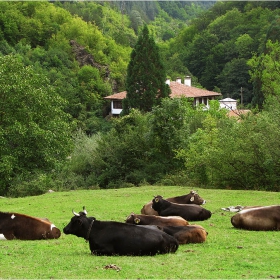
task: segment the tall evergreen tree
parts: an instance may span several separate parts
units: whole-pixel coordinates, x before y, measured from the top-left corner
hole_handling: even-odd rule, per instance
[[[170,93],[170,87],[165,83],[166,77],[166,73],[163,65],[161,61],[158,48],[146,25],[145,24],[136,44],[131,54],[131,58],[127,70],[127,74],[126,87],[127,93],[126,97],[123,101],[123,108],[122,115],[128,115],[131,108],[136,108],[143,112],[147,112],[151,111],[152,107],[160,103],[161,98],[168,97]]]

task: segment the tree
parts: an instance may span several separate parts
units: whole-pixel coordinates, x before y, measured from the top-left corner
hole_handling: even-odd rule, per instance
[[[126,85],[127,95],[123,102],[123,115],[128,114],[131,108],[139,109],[140,111],[147,112],[151,111],[153,106],[160,104],[160,99],[169,96],[170,90],[169,86],[165,83],[166,77],[166,73],[160,58],[158,48],[155,43],[153,37],[149,35],[148,27],[145,25],[131,54],[131,58],[127,70],[127,78]]]
[[[262,108],[265,100],[268,96],[279,96],[280,94],[279,86],[280,72],[280,65],[279,61],[280,51],[280,44],[277,40],[274,44],[271,40],[267,40],[265,51],[259,55],[260,56],[255,55],[248,61],[248,65],[252,68],[249,73],[253,82],[254,88],[254,98],[252,102],[255,106],[255,104]]]
[[[194,118],[194,114],[195,110],[192,105],[193,102],[183,97],[181,98],[163,99],[161,106],[154,107],[150,118],[151,130],[150,135],[153,154],[153,158],[163,163],[162,172],[169,172],[179,167],[180,163],[175,159],[176,150],[186,146],[187,144],[191,129],[191,123]]]
[[[249,67],[247,64],[247,60],[243,58],[236,58],[226,63],[223,70],[220,75],[217,76],[217,80],[219,83],[222,91],[224,95],[236,99],[240,99],[245,105],[250,103],[252,99],[252,87],[250,83],[248,83],[250,77],[248,73]],[[241,99],[241,91],[242,89],[243,98]]]
[[[32,173],[37,171],[46,172],[50,171],[70,154],[71,148],[71,131],[70,118],[63,110],[65,102],[50,84],[49,80],[43,75],[36,73],[32,67],[25,67],[19,59],[11,55],[0,57],[0,152],[1,156],[0,161],[0,195],[4,195],[8,192],[13,179],[19,176],[25,177]]]

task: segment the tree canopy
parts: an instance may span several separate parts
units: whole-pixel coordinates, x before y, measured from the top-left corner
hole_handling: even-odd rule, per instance
[[[145,184],[191,184],[218,187],[279,190],[279,111],[279,26],[280,4],[276,1],[241,1],[207,2],[121,1],[109,2],[73,1],[27,2],[0,1],[0,141],[1,145],[0,174],[0,195],[28,195],[42,193],[51,187],[57,190],[84,188],[106,188]],[[192,107],[188,100],[164,98],[168,96],[165,80],[167,75],[173,80],[186,75],[192,76],[192,85],[220,92],[224,97],[243,98],[245,108],[251,108],[252,114],[234,119],[228,118],[225,111],[219,109],[219,102],[212,103],[208,111]],[[110,105],[103,97],[125,90],[129,91],[126,106],[128,115],[115,119],[108,116]]]
[[[127,78],[126,87],[127,93],[126,97],[123,101],[123,115],[128,114],[132,108],[145,112],[151,111],[154,106],[160,103],[161,98],[168,97],[170,92],[169,86],[165,83],[166,79],[166,75],[164,67],[160,58],[159,51],[152,36],[149,33],[147,25],[144,25],[143,29],[133,50],[132,49],[131,58],[127,70]]]
[[[63,111],[66,103],[49,83],[48,79],[43,75],[37,74],[32,67],[25,67],[21,61],[13,55],[0,57],[0,146],[0,193],[4,192],[8,190],[13,179],[20,174],[28,172],[32,173],[38,170],[42,172],[49,171],[61,160],[65,160],[71,150],[71,127],[70,116]]]

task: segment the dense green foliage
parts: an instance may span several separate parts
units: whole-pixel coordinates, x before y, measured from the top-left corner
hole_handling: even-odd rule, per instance
[[[51,84],[55,86],[60,95],[69,102],[65,110],[77,121],[77,126],[90,135],[104,128],[105,104],[103,97],[111,94],[113,89],[123,88],[125,79],[123,75],[126,69],[131,49],[129,46],[120,46],[109,36],[105,36],[93,23],[84,21],[80,18],[72,15],[65,10],[47,2],[0,2],[0,17],[1,26],[0,37],[0,54],[4,55],[15,53],[20,56],[26,65],[33,65],[37,72],[46,74]]]
[[[166,79],[166,75],[165,70],[160,58],[158,48],[155,43],[154,39],[149,33],[148,27],[144,25],[143,29],[133,50],[132,51],[130,61],[128,65],[126,87],[127,94],[123,101],[123,108],[122,115],[126,115],[129,114],[131,109],[138,109],[143,112],[150,112],[154,106],[160,104],[162,98],[165,98],[169,96],[170,92],[169,86],[165,83]]]
[[[83,188],[116,188],[130,185],[153,184],[180,184],[186,182],[207,187],[279,190],[279,160],[280,148],[278,144],[279,132],[279,25],[280,6],[278,1],[252,2],[174,2],[138,1],[96,2],[9,2],[0,2],[0,86],[0,127],[1,149],[0,172],[1,177],[0,195],[19,196],[42,193],[50,188],[64,190]],[[138,43],[143,35],[141,31],[146,24],[154,40],[152,48],[161,59],[158,69],[166,69],[166,74],[173,79],[191,74],[193,85],[221,92],[224,97],[232,97],[243,101],[240,107],[253,109],[251,114],[238,120],[228,118],[225,111],[219,109],[218,103],[213,102],[209,111],[193,108],[187,100],[162,99],[161,105],[154,100],[155,90],[150,97],[148,113],[132,110],[129,115],[116,119],[109,119],[110,104],[102,97],[125,90],[129,83],[135,87],[138,80],[148,78],[135,74],[131,80],[129,63],[137,48],[145,51]],[[161,82],[166,79],[164,71],[159,72]],[[147,55],[138,60],[137,66],[146,59]],[[151,74],[149,78],[154,83],[154,78]]]
[[[155,107],[150,114],[142,114],[137,111],[132,111],[129,115],[113,121],[114,128],[108,133],[101,137],[91,154],[92,160],[82,174],[90,174],[91,178],[96,178],[95,184],[102,188],[127,186],[127,184],[140,185],[144,183],[156,184],[180,184],[185,181],[195,186],[199,185],[204,187],[219,188],[229,187],[233,189],[256,189],[279,190],[280,180],[279,159],[280,147],[277,140],[280,130],[278,117],[280,110],[278,97],[267,102],[264,112],[241,117],[242,121],[227,116],[225,110],[220,110],[218,102],[214,100],[211,104],[210,110],[194,109],[186,99],[165,99],[162,106]]]
[[[0,144],[0,155],[1,153],[0,166],[1,173],[0,182],[0,189],[1,193],[9,192],[8,185],[13,184],[13,180],[29,180],[35,173],[39,177],[43,171],[51,171],[62,160],[64,160],[71,150],[71,129],[68,115],[63,110],[65,102],[49,83],[48,79],[43,75],[37,74],[32,67],[26,67],[16,58],[12,56],[0,57]]]
[[[265,51],[266,42],[270,39],[274,41],[279,38],[279,15],[280,11],[278,2],[245,2],[247,1],[233,2],[226,1],[224,2],[218,2],[199,17],[195,18],[186,28],[182,29],[179,35],[168,41],[164,47],[165,59],[167,67],[167,74],[175,78],[176,69],[187,69],[197,78],[202,86],[210,90],[220,90],[224,97],[229,97],[240,100],[240,94],[242,89],[244,105],[250,106],[252,102],[261,106],[264,100],[261,97],[260,84],[251,82],[247,63],[255,53],[258,56]]]

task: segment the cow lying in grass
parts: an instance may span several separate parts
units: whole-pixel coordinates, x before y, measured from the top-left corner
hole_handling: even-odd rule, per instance
[[[131,224],[122,223],[113,221],[99,221],[92,217],[86,217],[87,213],[85,209],[78,213],[73,212],[74,216],[69,223],[63,230],[65,234],[72,234],[85,239],[85,240],[89,241],[90,252],[95,255],[150,255],[172,253],[176,252],[179,246],[177,240],[173,237],[164,232],[145,227],[141,227]]]
[[[61,234],[60,230],[53,224],[47,219],[44,219],[33,217],[27,215],[11,212],[13,213],[0,212],[0,239],[4,239],[9,240],[13,239],[28,240],[53,239],[59,238]]]
[[[173,203],[182,204],[191,204],[202,205],[206,203],[206,200],[205,200],[198,195],[197,192],[192,190],[190,193],[185,195],[167,198],[166,200]],[[152,207],[152,201],[150,201],[150,202],[144,205],[141,210],[141,214],[150,215],[159,215],[157,211],[155,211]]]
[[[274,205],[272,206],[256,206],[246,207],[241,211],[236,214],[231,218],[231,222],[234,227],[241,229],[261,231],[276,230],[280,230],[280,205]]]
[[[162,231],[172,236],[177,240],[179,244],[197,243],[201,243],[205,242],[208,234],[207,232],[202,226],[198,225],[177,226],[167,226],[147,225],[138,225],[138,227],[143,227],[152,229]]]
[[[189,224],[186,220],[181,217],[177,216],[172,216],[164,217],[152,215],[148,215],[138,214],[131,213],[127,218],[125,221],[127,223],[139,225],[155,225],[163,227],[166,226],[185,226]]]
[[[153,209],[157,211],[158,212],[160,216],[179,216],[183,218],[188,221],[201,221],[209,219],[212,215],[211,212],[198,205],[180,204],[176,204],[163,199],[162,196],[157,196],[153,199],[153,203],[152,205]]]
[[[179,244],[197,243],[201,243],[205,242],[208,234],[207,232],[202,226],[198,225],[188,225],[186,226],[168,226],[162,227],[162,230],[168,234],[172,236],[177,240]]]

